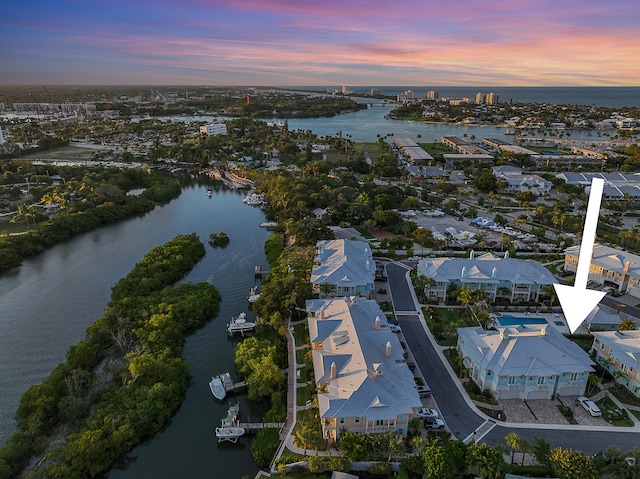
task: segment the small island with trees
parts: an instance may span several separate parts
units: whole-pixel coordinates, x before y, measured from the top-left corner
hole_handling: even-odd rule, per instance
[[[209,243],[214,247],[225,247],[229,244],[230,240],[228,235],[224,232],[217,233],[211,233],[209,237]]]
[[[178,236],[164,245],[152,249],[129,274],[115,285],[105,315],[88,328],[85,340],[69,348],[66,363],[60,364],[42,384],[32,386],[23,394],[16,414],[18,429],[0,451],[0,478],[18,477],[32,463],[30,478],[62,479],[94,477],[108,470],[120,456],[160,430],[179,407],[188,385],[188,364],[181,358],[185,337],[217,314],[221,298],[216,288],[208,282],[174,285],[205,255],[205,249],[196,234]]]

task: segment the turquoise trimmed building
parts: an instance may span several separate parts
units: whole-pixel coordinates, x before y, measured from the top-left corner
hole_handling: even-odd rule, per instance
[[[480,327],[458,329],[458,341],[457,348],[469,373],[470,378],[483,390],[489,390],[496,399],[550,399],[561,396],[579,396],[584,394],[589,374],[594,371],[593,367],[594,363],[586,352],[549,325],[525,325],[514,327],[500,327],[495,330],[485,330]]]

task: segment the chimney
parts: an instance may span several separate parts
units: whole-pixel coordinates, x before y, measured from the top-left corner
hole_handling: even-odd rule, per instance
[[[470,259],[474,259],[475,258],[475,254],[474,250],[471,250],[470,253],[469,257]]]
[[[391,343],[390,341],[386,343],[385,349],[385,353],[387,358],[390,358],[392,354],[392,348]]]
[[[380,329],[381,325],[381,320],[379,316],[376,316],[375,321],[375,329],[378,330]]]
[[[335,362],[332,362],[330,368],[330,379],[336,379],[337,375],[337,367]]]
[[[623,272],[628,272],[630,268],[630,262],[628,259],[627,261],[625,261],[623,270],[625,271]]]
[[[504,259],[509,259],[510,255],[509,257],[509,251],[506,251],[504,255]]]
[[[370,262],[371,261],[367,260],[365,265],[366,271],[370,271]]]
[[[324,319],[325,315],[324,312],[324,308],[321,308],[319,312],[319,317],[320,319]]]
[[[492,270],[491,274],[491,278],[494,279],[496,278],[497,273],[497,269],[495,266]]]
[[[461,271],[461,278],[465,278],[466,276],[467,271],[466,267],[463,267]]]

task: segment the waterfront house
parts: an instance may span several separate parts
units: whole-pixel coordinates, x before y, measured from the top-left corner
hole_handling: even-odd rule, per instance
[[[635,396],[640,398],[640,330],[631,330],[629,331],[613,331],[593,332],[594,340],[592,347],[591,352],[595,354],[596,361],[600,364],[615,377],[617,382],[623,385]]]
[[[413,376],[405,360],[404,351],[395,333],[391,332],[385,316],[375,301],[357,297],[307,300],[306,304],[315,378],[318,391],[318,405],[323,435],[327,441],[333,444],[343,430],[361,433],[379,433],[392,432],[406,436],[409,421],[415,417],[418,409],[422,406]]]
[[[373,290],[374,286],[376,268],[370,247],[367,242],[343,239],[317,241],[317,249],[311,274],[311,280],[313,292],[320,297],[362,296],[368,298]]]
[[[489,390],[496,399],[551,399],[555,397],[583,395],[587,384],[588,377],[594,363],[580,347],[566,338],[551,325],[523,324],[518,326],[500,327],[495,330],[485,330],[480,327],[458,328],[458,338],[457,349],[463,360],[463,364],[469,371],[470,378],[483,390]]]

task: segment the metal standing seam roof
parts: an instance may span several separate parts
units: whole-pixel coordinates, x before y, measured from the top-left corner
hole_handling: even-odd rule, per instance
[[[593,336],[608,347],[609,347],[611,356],[621,361],[624,365],[637,371],[640,371],[640,330],[633,330],[629,331],[616,331],[592,332]]]
[[[595,244],[593,250],[593,255],[590,264],[598,266],[610,271],[619,272],[623,272],[627,261],[629,262],[628,273],[633,277],[640,278],[640,256],[621,250],[599,244]],[[565,250],[565,254],[579,258],[580,245],[575,245]]]
[[[363,285],[374,283],[376,266],[368,243],[359,241],[341,239],[321,241],[317,242],[318,253],[315,259],[311,274],[311,284],[318,284],[328,283],[338,286],[350,284]]]
[[[458,329],[464,355],[486,370],[491,370],[498,376],[549,376],[567,373],[593,371],[593,361],[580,347],[563,336],[554,328],[547,325],[520,325],[516,327],[497,328],[498,330],[485,330],[480,327]]]
[[[557,281],[550,271],[540,264],[532,260],[523,260],[515,258],[500,258],[489,253],[473,258],[426,258],[420,261],[418,265],[419,272],[439,282],[459,281],[463,282],[483,282],[496,283],[507,282],[519,284],[534,284],[547,285],[557,283]],[[465,272],[463,277],[463,267]]]
[[[400,414],[413,414],[413,408],[422,406],[412,375],[404,359],[402,347],[396,335],[389,330],[386,318],[375,301],[354,297],[323,300],[311,300],[307,302],[307,310],[315,316],[308,318],[311,344],[322,343],[322,349],[312,349],[314,369],[317,384],[327,384],[327,392],[318,394],[318,400],[321,417],[365,417],[369,420],[382,419],[396,419]],[[331,378],[331,365],[335,365],[336,378]],[[380,327],[376,330],[376,317]]]

